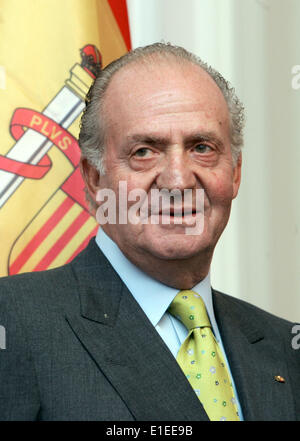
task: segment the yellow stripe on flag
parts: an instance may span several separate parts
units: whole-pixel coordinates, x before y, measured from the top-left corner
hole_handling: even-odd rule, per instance
[[[22,272],[32,271],[53,245],[72,223],[75,217],[79,214],[82,209],[78,205],[74,205],[66,214],[63,218],[49,234],[41,244],[36,250],[32,256],[28,259],[26,263],[22,268]]]
[[[82,241],[82,237],[88,237],[95,227],[95,223],[94,219],[90,217],[84,224],[69,243],[68,244],[54,261],[53,261],[49,267],[50,268],[48,269],[57,267],[67,262],[74,253],[81,242]]]
[[[41,210],[35,217],[22,234],[22,241],[17,241],[14,247],[10,258],[10,262],[13,263],[20,254],[24,248],[28,246],[33,238],[37,235],[49,218],[61,205],[67,197],[64,192],[58,191],[51,199],[48,204],[44,206]]]

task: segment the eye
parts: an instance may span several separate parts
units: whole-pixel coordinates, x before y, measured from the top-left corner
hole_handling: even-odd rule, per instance
[[[143,157],[144,157],[148,156],[151,152],[151,150],[147,148],[141,148],[137,150],[134,154],[134,156],[142,158]]]
[[[205,144],[199,144],[195,146],[194,149],[196,153],[200,153],[201,154],[210,152],[212,149],[211,147]]]

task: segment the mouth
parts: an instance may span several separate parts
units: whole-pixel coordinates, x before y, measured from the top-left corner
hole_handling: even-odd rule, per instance
[[[180,208],[174,208],[170,207],[170,209],[162,210],[159,211],[159,215],[161,216],[180,217],[184,217],[188,216],[195,215],[198,213],[200,213],[200,211],[195,209],[196,208],[186,208],[188,207]]]
[[[195,225],[200,215],[202,215],[202,212],[194,208],[185,207],[183,208],[177,209],[170,207],[169,211],[164,209],[160,210],[157,216],[159,220],[158,223],[160,224],[173,226],[180,225],[184,227],[191,226]]]

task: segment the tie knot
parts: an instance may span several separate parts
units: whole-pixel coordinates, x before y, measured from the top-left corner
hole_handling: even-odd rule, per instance
[[[175,317],[179,319],[186,327],[189,331],[192,329],[199,327],[211,327],[210,321],[207,314],[206,310],[205,305],[200,295],[193,291],[189,290],[183,290],[178,293],[172,302],[169,308],[169,312]]]

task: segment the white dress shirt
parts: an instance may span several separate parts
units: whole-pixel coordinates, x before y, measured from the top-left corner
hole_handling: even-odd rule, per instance
[[[96,242],[99,247],[143,310],[148,318],[162,338],[175,358],[181,345],[189,333],[184,325],[167,311],[171,303],[179,290],[163,284],[145,273],[128,260],[116,244],[100,227],[96,237]],[[214,334],[223,354],[226,363],[231,377],[240,417],[242,420],[242,414],[235,385],[231,373],[230,368],[223,345],[214,313],[210,280],[210,273],[204,279],[192,288],[204,301]]]

